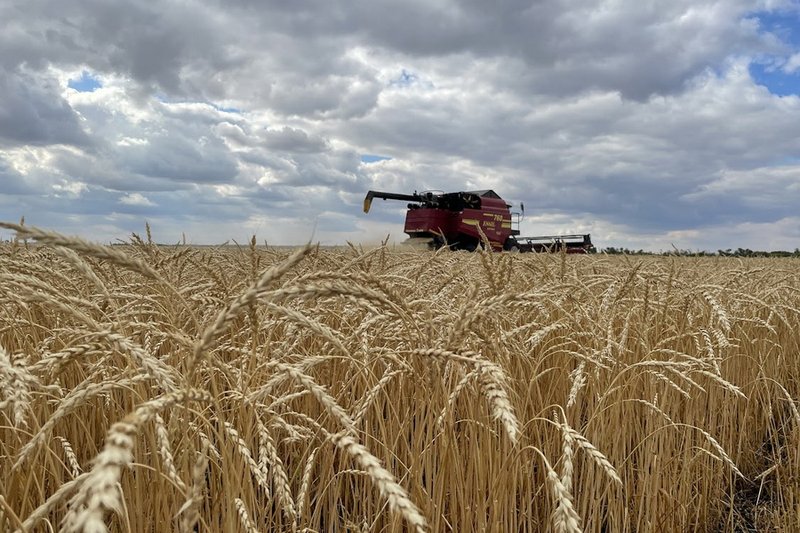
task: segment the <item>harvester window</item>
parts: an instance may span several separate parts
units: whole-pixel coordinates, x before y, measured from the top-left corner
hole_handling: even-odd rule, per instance
[[[481,205],[481,200],[477,195],[471,194],[465,194],[464,197],[466,208],[475,209],[480,209]]]

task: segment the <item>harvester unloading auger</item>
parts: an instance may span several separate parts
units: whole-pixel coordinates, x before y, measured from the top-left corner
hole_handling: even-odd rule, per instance
[[[364,201],[364,212],[368,214],[373,198],[409,201],[404,231],[411,239],[426,239],[432,248],[439,248],[446,245],[453,249],[474,250],[482,243],[481,231],[494,250],[517,250],[521,252],[547,252],[588,253],[594,249],[589,234],[548,236],[521,237],[518,228],[519,214],[510,212],[511,206],[492,190],[447,193],[429,192],[408,194],[368,191]]]

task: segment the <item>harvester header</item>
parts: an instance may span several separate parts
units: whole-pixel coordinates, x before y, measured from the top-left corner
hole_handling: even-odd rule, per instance
[[[474,250],[482,243],[481,232],[494,250],[516,250],[524,252],[565,251],[569,253],[588,253],[593,247],[589,235],[574,235],[531,237],[519,237],[520,232],[518,226],[521,214],[511,212],[511,206],[492,190],[445,192],[427,192],[407,194],[373,191],[368,191],[363,207],[365,213],[369,212],[373,199],[409,201],[404,230],[410,238],[427,240],[432,249],[447,246],[453,249]]]

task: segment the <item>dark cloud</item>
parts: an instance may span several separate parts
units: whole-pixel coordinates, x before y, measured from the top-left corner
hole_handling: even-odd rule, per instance
[[[361,80],[357,81],[339,76],[328,76],[318,79],[303,79],[299,77],[290,77],[274,83],[268,96],[265,100],[274,110],[287,115],[298,115],[319,118],[337,118],[346,119],[365,115],[375,107],[381,87],[373,80]]]
[[[780,42],[760,35],[757,18],[743,19],[754,6],[744,1],[678,1],[663,5],[634,2],[555,1],[453,2],[448,1],[358,2],[335,1],[192,4],[175,2],[111,4],[97,0],[84,0],[67,4],[46,0],[34,0],[0,9],[10,23],[3,34],[4,62],[8,68],[25,64],[37,69],[52,61],[128,75],[143,85],[174,95],[220,98],[242,96],[250,101],[259,99],[287,114],[331,114],[344,117],[361,116],[374,107],[380,89],[374,73],[347,54],[355,46],[368,46],[406,57],[410,62],[459,56],[518,64],[505,86],[551,94],[609,89],[637,99],[680,91],[687,80],[733,53],[774,51]],[[251,81],[240,79],[245,72],[259,74]]]
[[[36,188],[27,183],[24,176],[17,171],[6,161],[0,157],[0,183],[2,183],[2,187],[0,187],[0,195],[4,195],[11,197],[18,195],[25,195],[36,194]]]
[[[0,7],[6,27],[0,42],[5,45],[2,61],[7,68],[25,65],[33,69],[41,69],[49,63],[68,65],[87,65],[96,71],[129,75],[143,85],[178,94],[186,93],[184,70],[194,64],[202,64],[202,73],[229,68],[237,63],[235,54],[225,54],[225,43],[218,41],[219,25],[225,23],[224,12],[210,12],[201,5],[178,2],[161,2],[157,4],[138,1],[117,4],[96,0],[83,0],[66,3],[49,0],[34,0]]]
[[[322,138],[318,136],[310,136],[305,131],[295,128],[285,126],[278,130],[268,130],[262,133],[264,144],[268,149],[283,152],[295,153],[299,152],[304,153],[314,153],[323,152],[329,150],[329,144]]]
[[[0,72],[0,143],[7,146],[31,145],[40,146],[54,144],[69,144],[81,146],[89,143],[88,138],[82,129],[78,115],[60,95],[60,89],[55,80],[14,72]]]
[[[145,177],[158,178],[189,183],[225,183],[231,181],[237,173],[236,163],[223,143],[218,138],[189,138],[168,133],[150,136],[145,144],[127,146],[117,150],[116,157],[120,168]]]
[[[757,20],[742,18],[755,6],[745,1],[675,1],[666,5],[635,2],[558,1],[512,0],[488,4],[480,1],[459,2],[414,0],[401,2],[358,2],[316,1],[297,3],[270,2],[259,9],[252,2],[237,2],[248,14],[248,18],[277,32],[308,36],[303,48],[328,57],[331,44],[343,46],[356,40],[414,59],[441,58],[445,61],[455,56],[464,55],[474,59],[515,60],[519,67],[507,85],[549,94],[595,90],[612,90],[635,99],[644,99],[653,94],[666,94],[680,91],[687,80],[735,52],[775,50],[778,43],[759,34]],[[295,69],[310,77],[306,69]]]

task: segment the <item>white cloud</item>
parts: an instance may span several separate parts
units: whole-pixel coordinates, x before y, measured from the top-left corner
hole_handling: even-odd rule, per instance
[[[788,74],[793,74],[800,70],[800,51],[790,56],[785,63],[782,68],[783,71]]]
[[[131,206],[141,206],[152,207],[157,205],[150,201],[147,197],[140,193],[135,192],[122,196],[119,200],[120,203]]]

